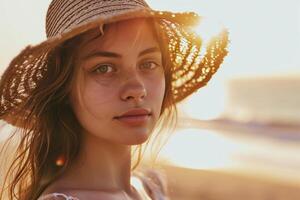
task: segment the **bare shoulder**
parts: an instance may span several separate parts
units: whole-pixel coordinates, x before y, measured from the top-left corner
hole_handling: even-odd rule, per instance
[[[165,174],[162,170],[156,169],[152,169],[152,168],[150,169],[144,169],[141,171],[142,173],[143,178],[152,189],[157,189],[157,188],[165,195],[169,194],[168,193],[168,189],[167,178]]]

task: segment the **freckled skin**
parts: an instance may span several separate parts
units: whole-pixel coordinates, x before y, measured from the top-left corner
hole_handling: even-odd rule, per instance
[[[78,48],[78,61],[76,65],[77,71],[71,94],[71,103],[75,114],[84,130],[84,134],[94,137],[98,140],[102,140],[106,142],[129,145],[140,144],[147,140],[156,123],[159,118],[165,90],[165,83],[164,72],[162,64],[161,52],[157,51],[145,54],[141,56],[139,54],[146,49],[155,47],[160,48],[146,21],[141,19],[136,19],[116,23],[109,25],[105,31],[103,36],[92,39],[97,34],[96,29],[94,33],[85,35],[84,40],[88,42]],[[138,126],[128,126],[113,118],[136,107],[141,107],[150,109],[152,114],[147,122]],[[119,55],[119,57],[113,57],[95,56],[84,59],[93,52],[103,52],[101,51],[113,52]],[[154,67],[149,70],[149,66]]]

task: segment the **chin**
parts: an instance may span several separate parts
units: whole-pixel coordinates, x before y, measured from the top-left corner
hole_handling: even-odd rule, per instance
[[[123,141],[125,145],[139,145],[144,143],[148,140],[149,136],[149,134],[139,134],[135,135],[135,137],[129,138],[128,137],[126,141]]]
[[[131,145],[139,145],[145,143],[148,139],[148,137],[146,138],[139,139],[132,143]]]
[[[148,140],[148,136],[147,138],[138,138],[133,141],[130,142],[126,145],[140,145],[144,143]]]

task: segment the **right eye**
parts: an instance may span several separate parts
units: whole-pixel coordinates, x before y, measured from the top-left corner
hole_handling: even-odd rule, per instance
[[[92,72],[96,73],[97,74],[106,74],[111,72],[115,70],[114,69],[113,65],[109,64],[100,64],[96,66]]]

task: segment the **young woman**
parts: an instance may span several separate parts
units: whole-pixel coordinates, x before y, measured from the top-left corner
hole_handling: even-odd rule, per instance
[[[132,146],[136,145],[141,148],[141,144],[147,143],[155,131],[162,135],[162,130],[157,131],[159,127],[170,127],[176,119],[176,104],[206,84],[219,67],[227,53],[226,48],[228,41],[226,30],[213,38],[208,45],[205,55],[201,50],[201,38],[191,30],[200,17],[193,13],[177,13],[154,11],[142,0],[120,0],[116,1],[106,0],[53,0],[48,9],[46,24],[47,40],[35,46],[29,46],[12,61],[2,77],[0,84],[0,118],[17,127],[17,132],[21,137],[17,150],[17,155],[6,176],[6,188],[2,191],[7,191],[9,199],[35,200],[70,199],[90,200],[131,199],[168,199],[165,182],[156,170],[135,170],[139,162],[132,167]],[[138,187],[132,183],[141,183]]]

